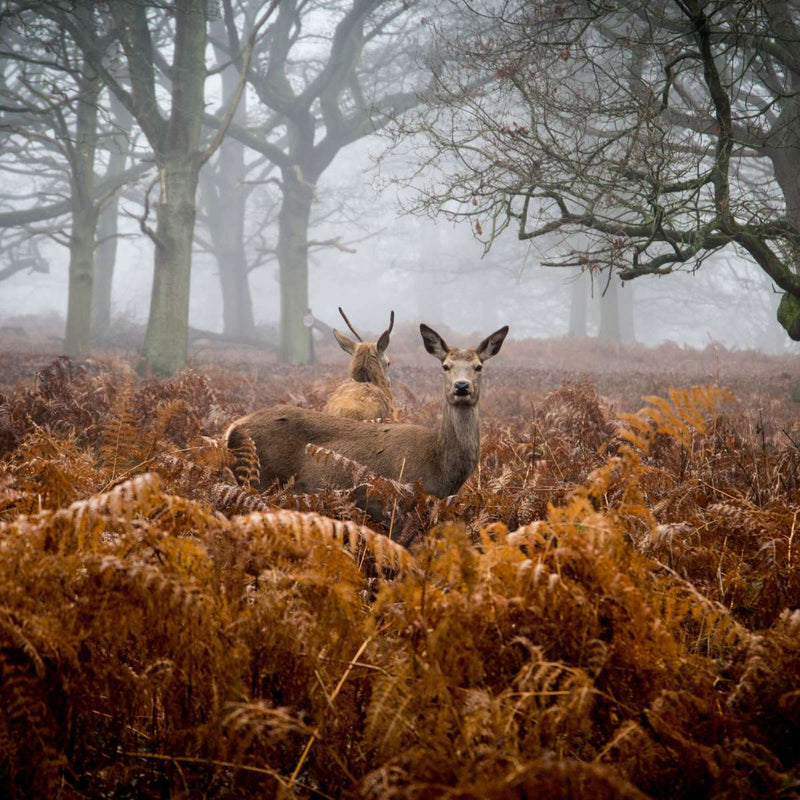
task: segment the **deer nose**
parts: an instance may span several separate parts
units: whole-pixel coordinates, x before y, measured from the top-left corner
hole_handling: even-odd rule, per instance
[[[471,388],[469,381],[460,380],[455,382],[454,383],[454,394],[457,396],[462,396],[470,394]]]

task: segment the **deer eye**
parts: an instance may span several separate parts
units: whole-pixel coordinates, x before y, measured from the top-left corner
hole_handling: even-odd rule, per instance
[[[480,364],[474,366],[474,370],[477,372],[483,371],[482,370],[482,365]]]
[[[448,371],[451,369],[450,365],[446,364],[443,364],[442,367],[444,371]]]

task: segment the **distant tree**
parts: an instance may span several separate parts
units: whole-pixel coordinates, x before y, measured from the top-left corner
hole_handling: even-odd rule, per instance
[[[438,102],[435,117],[407,123],[406,132],[424,132],[434,153],[431,159],[447,176],[427,186],[427,202],[471,219],[478,235],[488,243],[510,225],[524,241],[552,233],[583,233],[580,245],[551,260],[554,265],[611,270],[624,280],[700,268],[710,255],[729,246],[753,260],[785,294],[778,316],[791,337],[800,339],[800,5],[794,0],[749,0],[734,2],[702,0],[571,0],[555,3],[540,0],[489,0],[461,4],[465,29],[458,36],[440,37],[447,54],[436,74]],[[488,81],[486,91],[474,88],[481,78]]]
[[[86,32],[85,46],[93,51],[88,55],[48,17],[34,13],[29,4],[8,4],[0,37],[0,55],[5,65],[0,93],[0,138],[5,156],[0,163],[0,171],[20,177],[4,198],[9,205],[24,205],[33,200],[45,199],[45,203],[37,202],[34,208],[0,214],[5,241],[4,251],[15,251],[7,245],[15,241],[28,251],[36,246],[30,243],[31,236],[46,234],[69,247],[69,284],[64,351],[79,359],[89,354],[95,234],[101,207],[121,184],[132,177],[121,169],[106,177],[101,188],[95,176],[96,156],[103,134],[104,124],[99,109],[102,84],[91,62],[104,51],[108,38],[98,35],[90,5],[77,5],[73,12],[77,22]],[[10,276],[17,266],[22,268],[30,257],[13,262],[0,277]],[[47,222],[36,231],[24,226],[37,222]],[[65,216],[69,230],[62,235]],[[20,193],[19,182],[25,187]]]
[[[200,176],[201,207],[197,219],[208,236],[197,234],[195,244],[213,255],[218,265],[223,311],[223,333],[234,337],[254,337],[255,323],[248,277],[250,269],[246,249],[246,227],[247,205],[253,186],[248,184],[243,145],[227,137],[218,153],[218,157],[204,168]]]
[[[248,200],[257,181],[251,171],[260,165],[247,162],[245,145],[231,137],[226,137],[215,156],[204,167],[200,174],[202,203],[199,220],[208,232],[208,249],[215,257],[218,265],[223,307],[223,332],[228,336],[255,337],[255,327],[252,302],[249,288],[245,225]],[[217,16],[210,24],[211,41],[221,81],[222,108],[228,107],[238,88],[240,77],[228,52],[236,53],[240,50],[238,40],[224,50],[213,43],[225,41],[227,32],[221,16]],[[245,92],[240,100],[233,118],[235,123],[244,124],[247,117],[247,97]]]
[[[91,33],[82,26],[72,7],[46,3],[48,13],[76,39],[102,80],[136,120],[151,147],[158,171],[159,196],[155,229],[148,224],[146,212],[139,224],[155,244],[154,277],[145,343],[146,360],[153,371],[170,374],[185,366],[187,351],[189,297],[192,246],[196,209],[195,205],[199,171],[220,144],[242,89],[236,93],[212,142],[202,141],[202,124],[205,108],[206,54],[208,5],[205,0],[177,0],[169,5],[141,0],[112,0],[107,4],[113,28],[121,47],[119,68],[107,60],[93,57]],[[256,33],[278,3],[272,0],[253,27],[248,44],[235,54],[247,68]],[[165,92],[160,88],[157,64],[161,65],[168,85]]]
[[[570,308],[568,330],[568,336],[571,338],[584,338],[587,334],[588,310],[588,293],[585,280],[582,280],[583,273],[579,271],[576,275],[571,278],[570,301]]]
[[[281,291],[280,357],[287,362],[308,363],[312,358],[310,331],[302,325],[308,306],[308,256],[310,245],[309,228],[318,179],[344,148],[387,124],[392,117],[421,102],[414,76],[419,46],[419,19],[413,14],[418,3],[394,0],[357,0],[347,2],[284,0],[246,75],[259,104],[253,111],[255,125],[231,125],[230,134],[277,165],[280,175],[281,206],[278,218],[277,252]],[[240,38],[254,17],[251,4],[222,1],[228,37],[213,43],[226,51],[235,67],[242,69],[234,57]],[[207,121],[214,126],[218,121],[209,114]]]
[[[101,341],[108,335],[111,324],[112,290],[119,240],[120,191],[111,193],[100,212],[97,224],[92,301],[92,338]],[[148,170],[153,166],[145,159],[136,160],[133,155],[134,145],[132,134],[133,121],[131,115],[111,92],[109,96],[110,120],[110,129],[102,141],[106,164],[104,176],[109,182],[124,175],[130,162]]]

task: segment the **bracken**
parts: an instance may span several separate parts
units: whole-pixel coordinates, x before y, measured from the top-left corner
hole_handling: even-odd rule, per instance
[[[0,704],[0,792],[5,797],[324,796],[373,798],[672,797],[720,798],[789,796],[800,777],[800,621],[798,452],[789,435],[768,441],[755,430],[754,414],[717,386],[670,389],[634,414],[621,414],[588,383],[569,383],[541,398],[518,388],[501,395],[508,413],[487,416],[480,467],[455,497],[435,499],[350,464],[364,487],[391,512],[370,524],[347,492],[329,489],[306,497],[277,486],[259,494],[255,461],[237,483],[218,440],[227,423],[270,398],[313,397],[308,373],[281,374],[281,385],[227,371],[186,372],[167,382],[138,382],[118,359],[84,370],[62,359],[41,371],[37,382],[0,397]],[[431,413],[423,401],[404,410],[411,419]],[[316,458],[342,458],[321,448]]]

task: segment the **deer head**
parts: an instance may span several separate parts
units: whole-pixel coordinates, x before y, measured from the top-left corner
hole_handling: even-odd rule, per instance
[[[440,360],[442,364],[445,400],[451,406],[476,406],[480,398],[482,364],[498,353],[509,330],[508,326],[503,327],[486,338],[474,349],[466,349],[450,348],[441,336],[423,322],[420,326],[420,331],[426,351]]]
[[[339,311],[347,325],[355,336],[357,341],[334,328],[333,334],[342,349],[353,357],[350,366],[350,378],[358,382],[374,383],[381,385],[389,383],[388,371],[390,362],[384,351],[388,348],[390,335],[394,321],[394,310],[391,311],[389,327],[383,332],[375,343],[365,342],[352,325],[340,306]]]

